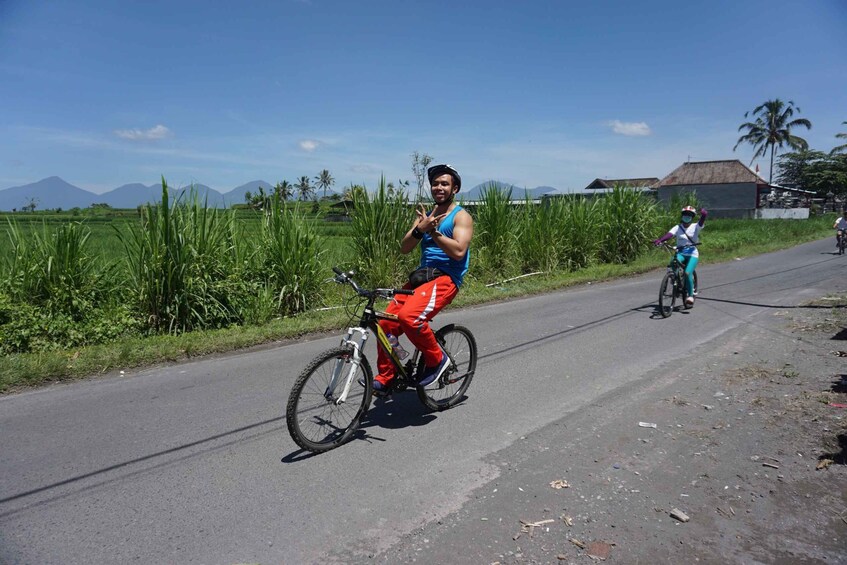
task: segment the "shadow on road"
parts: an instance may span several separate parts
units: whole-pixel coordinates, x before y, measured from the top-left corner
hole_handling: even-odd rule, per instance
[[[836,260],[835,256],[822,260],[788,269],[779,269],[767,273],[733,281],[709,286],[708,288],[712,289],[735,285],[741,283],[749,282],[755,280],[766,278],[783,274],[788,272],[811,269],[818,265],[830,262]]]
[[[524,351],[533,349],[562,336],[573,333],[577,333],[612,322],[628,315],[639,312],[651,311],[656,312],[658,307],[656,303],[649,303],[634,308],[630,308],[623,311],[588,322],[540,337],[535,337],[508,347],[504,347],[486,354],[478,356],[478,360],[501,357],[519,350]],[[655,317],[651,315],[651,320]]]
[[[375,398],[360,428],[366,429],[375,427],[391,429],[399,429],[425,425],[437,418],[436,414],[421,404],[414,389],[408,389],[404,392],[394,393],[388,397]]]
[[[285,419],[285,415],[244,426],[199,440],[115,464],[26,491],[9,496],[0,499],[0,505],[65,486],[79,483],[85,479],[94,478],[129,466],[169,455],[183,452],[191,448],[202,445],[269,424],[278,422]],[[119,477],[122,478],[174,463],[174,459],[170,459],[146,468]],[[104,480],[96,484],[78,488],[78,493],[119,479],[113,478]],[[36,503],[32,506],[39,506],[70,495],[70,493],[64,493]],[[245,438],[239,438],[213,447],[209,447],[200,453],[228,446]],[[0,512],[0,518],[19,512],[23,509],[18,509],[6,512]],[[175,461],[180,461],[198,455],[194,453],[184,455]],[[270,433],[275,430],[270,430],[261,433]]]
[[[387,397],[375,397],[372,404],[353,437],[350,441],[383,442],[387,440],[376,435],[378,429],[401,429],[411,427],[424,426],[437,419],[437,413],[431,412],[421,404],[414,389],[408,389],[402,392],[395,392]],[[312,453],[299,449],[281,458],[283,463],[297,463],[319,454]],[[466,396],[450,410],[455,410],[464,405]]]
[[[819,461],[823,461],[827,459],[832,460],[835,464],[842,465],[847,465],[847,434],[838,434],[837,439],[841,451],[836,451],[829,453],[825,453],[819,456]]]
[[[707,297],[702,297],[702,296],[697,299],[703,301],[741,305],[773,309],[840,309],[847,308],[847,305],[793,305],[767,304],[744,301],[739,301]]]

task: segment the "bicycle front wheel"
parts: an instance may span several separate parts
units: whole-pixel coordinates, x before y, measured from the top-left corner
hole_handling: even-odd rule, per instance
[[[477,362],[477,345],[473,334],[465,327],[453,324],[449,324],[439,329],[436,333],[436,339],[448,355],[449,359],[449,367],[441,377],[426,387],[417,387],[418,396],[421,402],[431,410],[440,411],[453,407],[462,400],[469,386],[474,375]],[[417,375],[423,374],[424,366],[424,361],[421,355],[417,369]]]
[[[324,452],[339,446],[351,439],[368,408],[371,400],[373,375],[367,359],[363,356],[358,366],[354,365],[352,348],[343,346],[326,351],[315,358],[297,378],[289,397],[286,410],[286,420],[289,432],[296,444],[305,450],[317,453]],[[340,400],[349,381],[349,388],[345,401]]]
[[[659,297],[659,310],[663,318],[669,317],[673,311],[676,294],[674,283],[674,277],[672,273],[666,273],[661,283]]]

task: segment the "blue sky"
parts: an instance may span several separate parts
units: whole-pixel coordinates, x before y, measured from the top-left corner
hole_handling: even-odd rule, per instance
[[[663,177],[684,161],[738,158],[749,164],[752,149],[733,150],[744,113],[770,97],[795,101],[814,129],[799,132],[815,149],[830,150],[847,120],[847,4],[844,0],[656,1],[511,1],[293,0],[226,2],[186,1],[0,0],[0,190],[56,175],[84,189],[100,193],[130,182],[154,183],[162,176],[178,187],[197,181],[223,192],[251,180],[291,181],[329,169],[340,188],[353,182],[373,187],[382,173],[390,180],[411,179],[411,152],[418,151],[458,167],[468,187],[492,178],[528,187],[546,185],[565,190],[582,188],[595,178]]]

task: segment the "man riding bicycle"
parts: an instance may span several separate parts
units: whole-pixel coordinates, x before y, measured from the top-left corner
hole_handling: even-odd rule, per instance
[[[832,229],[836,229],[836,248],[839,249],[839,244],[840,238],[847,234],[847,208],[843,208],[841,215],[835,222]]]
[[[676,236],[677,258],[685,267],[685,274],[686,306],[691,307],[694,303],[694,288],[693,273],[699,259],[699,253],[696,246],[699,242],[699,232],[703,228],[708,212],[704,209],[700,209],[700,219],[696,224],[692,223],[696,215],[695,208],[691,206],[684,206],[681,211],[681,223],[673,227],[663,236],[652,243],[657,246]]]
[[[380,319],[379,324],[386,333],[398,336],[404,333],[423,356],[425,371],[417,385],[425,386],[437,380],[448,367],[448,358],[438,343],[428,322],[454,299],[468,269],[470,252],[469,247],[473,232],[473,221],[469,213],[455,202],[455,196],[461,189],[461,176],[451,165],[441,164],[429,168],[427,172],[435,207],[429,212],[421,203],[416,212],[416,219],[401,241],[401,252],[408,255],[420,242],[421,246],[421,260],[418,269],[411,274],[409,282],[403,288],[416,290],[414,295],[396,295],[386,309],[387,313],[397,315],[397,320]],[[387,390],[395,376],[396,370],[387,353],[378,347],[378,374],[374,379],[374,390],[378,392]]]

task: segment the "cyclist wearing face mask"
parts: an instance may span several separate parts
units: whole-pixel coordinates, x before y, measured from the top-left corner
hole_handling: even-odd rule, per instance
[[[698,223],[693,223],[696,213],[695,208],[691,206],[685,206],[681,211],[681,223],[673,227],[663,236],[653,242],[656,247],[676,236],[677,260],[684,264],[686,276],[685,285],[686,295],[685,304],[690,307],[694,305],[693,286],[694,286],[693,273],[699,259],[699,253],[696,246],[699,242],[699,232],[703,228],[708,212],[704,209],[700,209],[700,217]]]
[[[397,315],[397,320],[382,319],[378,323],[387,334],[399,335],[405,333],[410,341],[422,353],[426,369],[418,384],[425,386],[438,379],[447,367],[448,359],[439,345],[429,324],[431,319],[454,299],[468,269],[470,253],[469,247],[473,232],[473,221],[469,213],[454,200],[461,187],[461,176],[448,164],[431,166],[427,172],[435,208],[428,211],[421,203],[416,212],[416,219],[401,241],[401,253],[408,254],[421,243],[421,260],[418,268],[410,276],[410,281],[403,287],[415,289],[415,295],[396,295],[386,309],[387,313]],[[394,366],[382,348],[378,348],[378,374],[374,380],[374,391],[386,391],[396,374]]]

